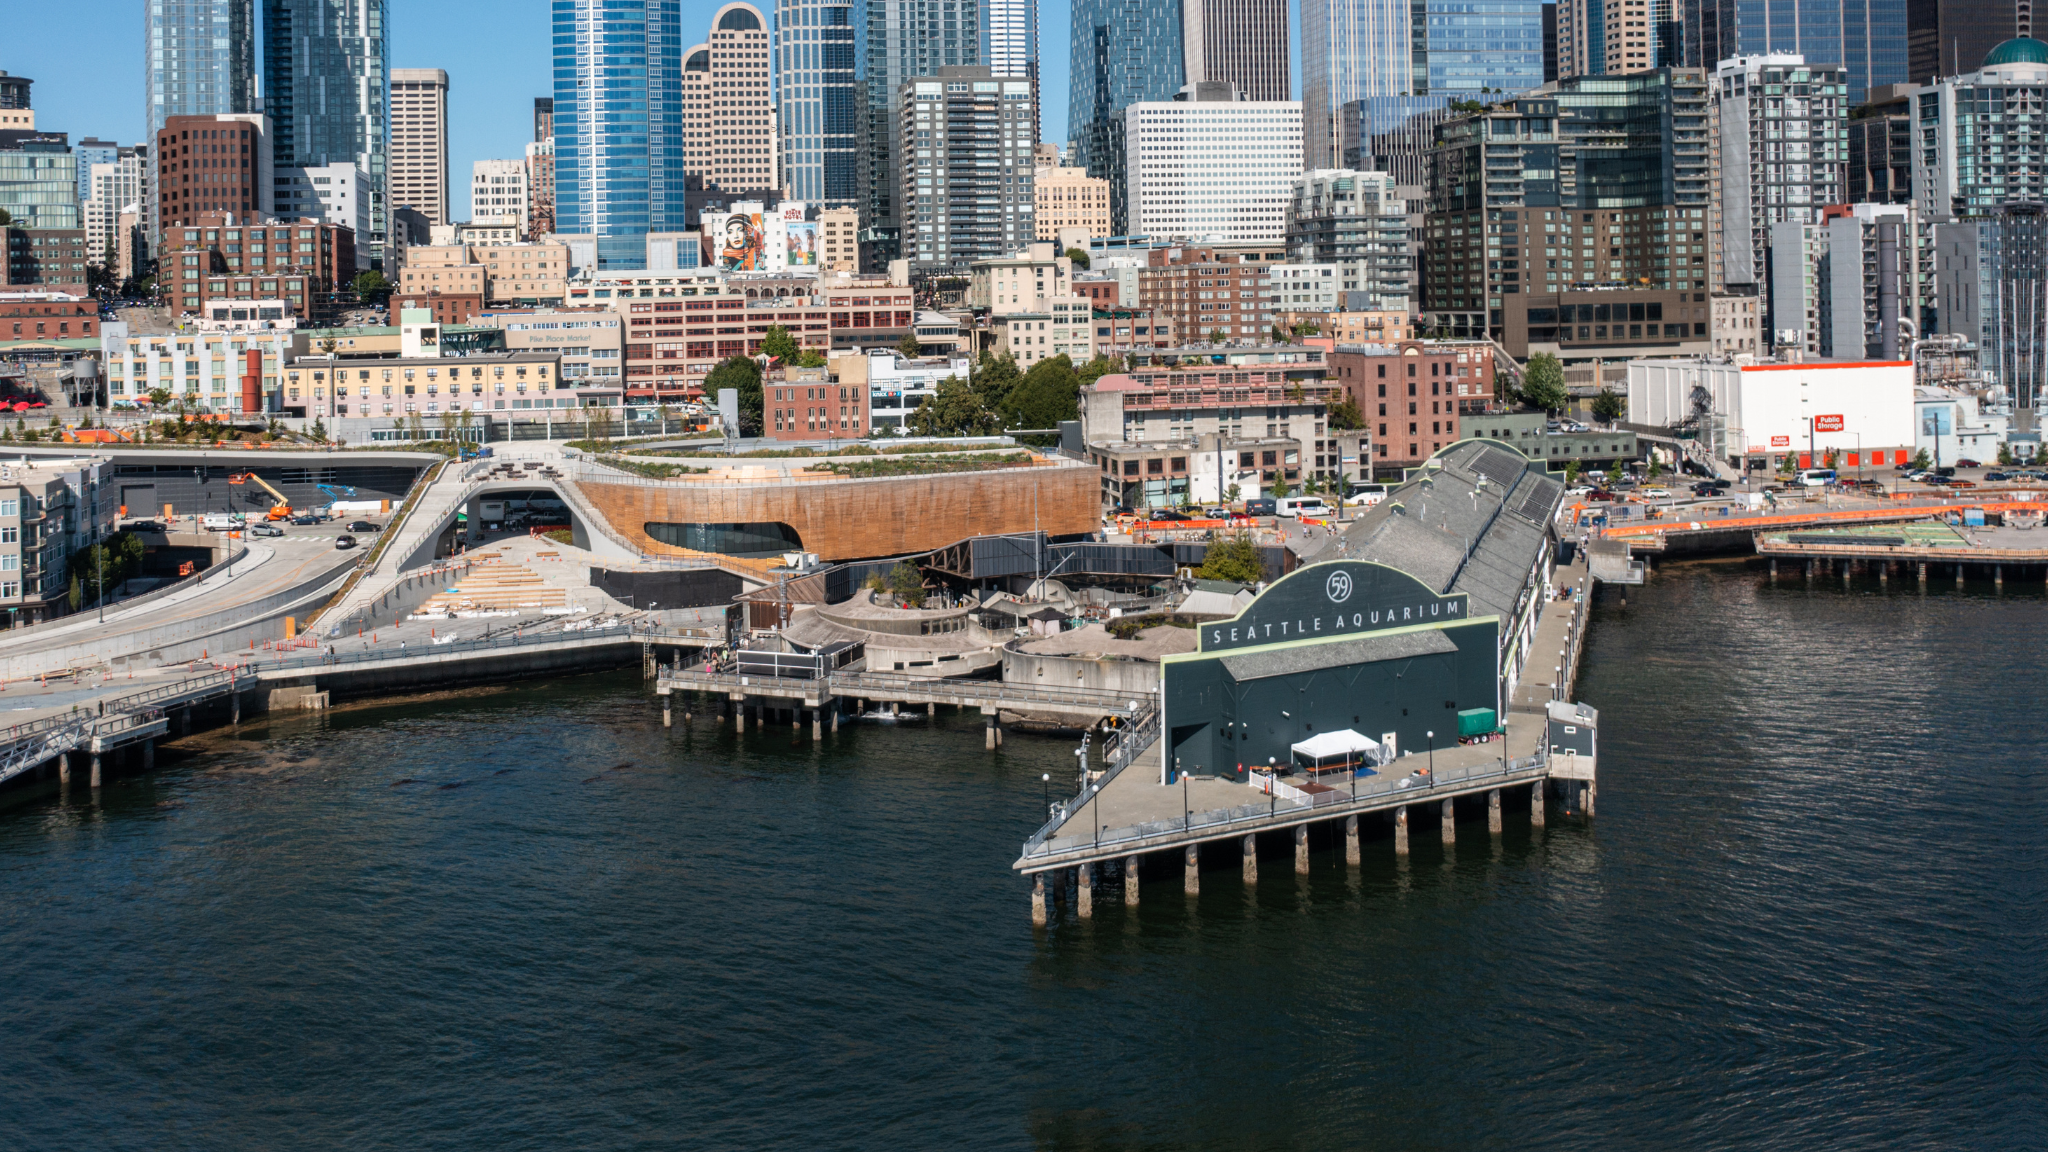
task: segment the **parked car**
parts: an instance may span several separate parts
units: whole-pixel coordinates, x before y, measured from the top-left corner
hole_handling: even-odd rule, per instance
[[[1604,489],[1594,489],[1587,494],[1585,498],[1590,501],[1603,502],[1617,501],[1621,498],[1616,492]]]
[[[2015,478],[2006,472],[1993,470],[1985,473],[1982,478],[1986,482],[1998,482],[2007,481]]]
[[[379,526],[371,522],[363,520],[349,522],[345,527],[346,531],[353,533],[376,533],[382,530]]]
[[[303,526],[309,526],[317,524],[319,521],[317,516],[312,513],[308,512],[299,514],[292,516],[290,522],[293,524]]]
[[[1203,510],[1203,517],[1210,519],[1223,519],[1229,517],[1230,513],[1229,509],[1221,506],[1211,506]]]
[[[1574,498],[1582,498],[1587,496],[1593,492],[1594,488],[1589,485],[1577,485],[1566,489],[1566,496]]]
[[[1971,468],[1983,467],[1981,463],[1972,459],[1965,459],[1956,460],[1956,467]]]
[[[1641,490],[1639,495],[1647,499],[1666,499],[1671,497],[1671,490],[1661,487],[1648,487]]]
[[[344,550],[356,547],[357,543],[356,539],[350,535],[344,534],[336,537],[334,546],[338,550]]]
[[[1177,522],[1188,520],[1192,517],[1178,511],[1170,509],[1158,509],[1150,512],[1149,517],[1152,521]]]
[[[261,522],[249,526],[248,533],[253,536],[270,537],[281,537],[286,534],[282,528],[273,523]]]
[[[1946,478],[1945,483],[1950,487],[1962,489],[1967,488],[1974,488],[1978,486],[1976,482],[1960,478]]]

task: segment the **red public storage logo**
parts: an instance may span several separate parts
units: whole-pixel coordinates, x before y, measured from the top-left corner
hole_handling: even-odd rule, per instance
[[[1775,448],[1790,446],[1790,436],[1771,436],[1771,446]]]
[[[1840,432],[1844,430],[1845,422],[1844,415],[1819,415],[1814,418],[1814,427],[1817,432]]]

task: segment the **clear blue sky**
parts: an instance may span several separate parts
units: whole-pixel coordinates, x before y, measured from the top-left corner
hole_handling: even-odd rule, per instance
[[[393,67],[443,67],[451,77],[451,169],[455,213],[468,217],[468,178],[472,160],[519,157],[531,136],[532,99],[552,94],[549,0],[391,0]],[[7,0],[4,35],[0,35],[0,70],[33,78],[32,100],[40,128],[69,132],[73,140],[91,136],[136,144],[143,134],[143,0],[67,0],[61,4]],[[1067,43],[1070,0],[1041,0],[1043,125],[1040,138],[1064,144],[1068,88]],[[685,27],[707,27],[721,0],[684,0]],[[773,0],[755,0],[772,14]]]

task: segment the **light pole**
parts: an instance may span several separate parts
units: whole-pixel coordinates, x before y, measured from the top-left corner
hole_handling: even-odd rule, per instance
[[[1430,767],[1430,772],[1432,783],[1434,783],[1433,758],[1434,749],[1433,740],[1434,734],[1432,729],[1425,732],[1429,743]]]
[[[1051,807],[1049,797],[1049,773],[1042,773],[1042,793],[1049,821],[1051,814]]]

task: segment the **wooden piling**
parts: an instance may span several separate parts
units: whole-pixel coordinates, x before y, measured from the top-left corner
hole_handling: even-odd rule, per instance
[[[1295,872],[1299,875],[1309,875],[1309,854],[1307,825],[1296,825],[1294,832],[1295,860]]]
[[[1394,837],[1394,849],[1397,856],[1406,857],[1410,852],[1408,828],[1408,806],[1402,805],[1396,807],[1394,811],[1395,832]]]
[[[1136,853],[1126,858],[1123,871],[1124,887],[1124,904],[1129,907],[1135,907],[1139,904],[1140,858]]]

